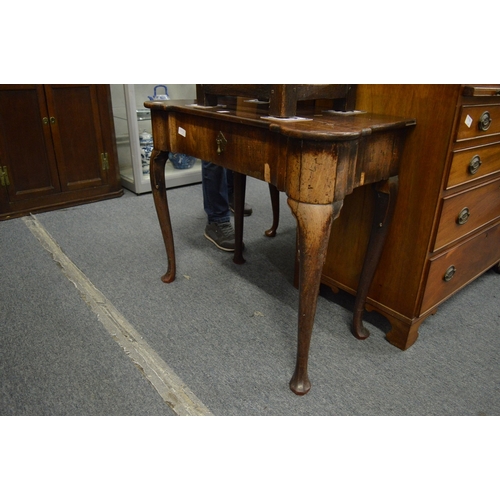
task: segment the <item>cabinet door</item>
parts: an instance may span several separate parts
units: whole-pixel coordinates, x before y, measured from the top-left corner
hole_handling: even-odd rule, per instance
[[[5,199],[7,204],[52,194],[60,191],[60,187],[45,99],[43,85],[0,85],[0,165],[6,173],[0,188],[0,196]]]
[[[98,98],[96,85],[45,85],[45,91],[50,119],[54,147],[62,190],[67,191],[79,190],[107,184],[107,164],[102,155],[105,153],[101,129]]]

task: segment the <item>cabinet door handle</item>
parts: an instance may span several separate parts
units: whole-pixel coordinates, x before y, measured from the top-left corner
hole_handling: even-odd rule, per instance
[[[482,162],[479,155],[474,155],[470,162],[468,169],[470,174],[473,175],[476,173],[482,164]]]
[[[5,187],[10,186],[10,182],[7,170],[7,166],[2,166],[4,167],[0,167],[0,185]]]
[[[56,121],[55,117],[50,117],[50,122],[51,124],[55,124],[56,122]]]
[[[47,117],[43,117],[42,121],[44,125],[48,125],[49,123],[49,118]]]

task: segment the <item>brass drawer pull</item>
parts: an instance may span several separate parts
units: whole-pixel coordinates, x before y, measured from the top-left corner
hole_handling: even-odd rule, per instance
[[[482,162],[479,155],[474,155],[470,162],[468,169],[470,174],[473,175],[476,173],[482,164]]]
[[[468,207],[464,207],[460,212],[457,218],[456,222],[458,225],[462,225],[466,223],[468,220],[470,216],[470,211]]]
[[[479,125],[479,130],[484,131],[488,130],[491,124],[492,120],[492,119],[489,112],[485,111],[481,116],[479,120],[478,127]]]
[[[446,271],[443,277],[443,279],[445,282],[449,282],[454,276],[456,272],[456,270],[455,266],[451,265]]]

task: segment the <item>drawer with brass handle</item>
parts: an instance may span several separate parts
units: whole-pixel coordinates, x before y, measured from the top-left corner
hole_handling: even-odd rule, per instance
[[[500,218],[500,179],[493,181],[455,195],[444,198],[442,208],[436,239],[434,246],[435,251],[456,240],[472,232],[497,218]]]
[[[422,302],[421,313],[423,314],[437,305],[456,291],[474,279],[480,274],[500,261],[500,223],[495,226],[480,233],[471,239],[466,241],[434,259],[430,263],[426,286]]]
[[[459,141],[485,136],[500,134],[500,104],[495,104],[491,105],[471,106],[462,106],[456,140]]]
[[[470,148],[463,150],[455,151],[453,154],[452,163],[447,184],[447,189],[481,178],[494,173],[500,173],[500,142],[485,146]]]

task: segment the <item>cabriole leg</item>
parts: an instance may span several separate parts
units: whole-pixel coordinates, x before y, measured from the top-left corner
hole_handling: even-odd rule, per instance
[[[150,166],[150,175],[153,198],[166,250],[168,262],[167,272],[161,278],[163,282],[168,283],[174,281],[176,272],[175,253],[172,229],[166,192],[165,173],[165,164],[168,158],[168,152],[165,151],[153,150],[151,155]]]
[[[388,181],[384,181],[374,186],[376,191],[376,202],[370,238],[358,286],[354,308],[352,328],[352,333],[357,339],[364,340],[371,334],[364,326],[362,318],[368,293],[370,287],[379,262],[392,218],[397,197],[398,181],[398,177],[392,177]]]
[[[338,202],[333,205],[315,205],[303,203],[288,199],[288,203],[297,221],[298,235],[299,270],[299,302],[298,325],[298,341],[296,365],[294,374],[290,382],[290,388],[296,395],[303,395],[310,391],[311,385],[307,371],[309,350],[319,291],[321,275],[326,253],[332,222],[339,212],[343,202]]]
[[[269,183],[269,190],[272,208],[273,220],[272,227],[265,231],[265,235],[269,237],[275,237],[279,223],[280,210],[279,199],[280,194],[277,188],[273,185]]]

